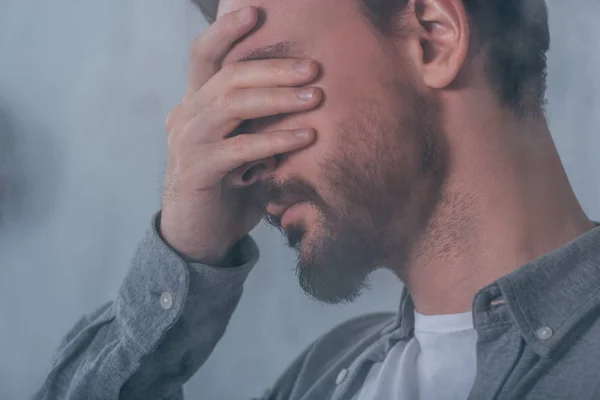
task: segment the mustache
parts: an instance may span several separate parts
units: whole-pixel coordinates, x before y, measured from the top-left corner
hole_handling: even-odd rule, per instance
[[[279,180],[275,177],[270,177],[256,184],[259,185],[259,200],[265,207],[270,203],[282,206],[289,205],[298,202],[320,202],[320,197],[314,188],[309,184],[298,178],[285,179],[285,181]]]

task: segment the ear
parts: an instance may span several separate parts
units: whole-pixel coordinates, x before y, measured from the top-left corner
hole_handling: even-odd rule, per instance
[[[465,62],[469,48],[470,35],[467,14],[463,4],[463,0],[413,0],[415,17],[419,25],[420,55],[417,65],[420,71],[425,84],[433,89],[441,89],[450,85],[454,80]]]

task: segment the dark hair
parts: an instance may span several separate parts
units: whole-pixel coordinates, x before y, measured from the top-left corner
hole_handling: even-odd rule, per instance
[[[548,12],[545,0],[462,0],[476,34],[473,43],[479,48],[485,48],[488,53],[486,71],[489,82],[497,93],[501,102],[518,114],[537,114],[545,105],[547,67],[546,56],[550,43],[548,20]],[[395,17],[406,8],[409,0],[358,0],[362,12],[382,34],[389,35],[402,28],[397,26]],[[199,6],[209,24],[214,22],[219,0],[191,0]]]

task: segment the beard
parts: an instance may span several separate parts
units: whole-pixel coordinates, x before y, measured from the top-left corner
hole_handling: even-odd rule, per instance
[[[330,200],[326,201],[311,184],[295,178],[280,182],[273,178],[264,182],[266,199],[281,204],[283,199],[309,203],[318,215],[316,224],[309,227],[300,222],[282,229],[280,219],[268,214],[264,217],[267,223],[279,229],[287,239],[288,246],[297,252],[296,271],[300,285],[306,294],[316,300],[331,304],[351,302],[367,288],[369,275],[379,267],[389,267],[392,262],[395,270],[405,268],[412,248],[425,229],[440,199],[447,168],[438,108],[434,100],[421,97],[405,85],[393,89],[393,102],[401,111],[384,113],[381,102],[361,100],[345,120],[338,124],[339,146],[319,164],[319,186],[327,189]]]

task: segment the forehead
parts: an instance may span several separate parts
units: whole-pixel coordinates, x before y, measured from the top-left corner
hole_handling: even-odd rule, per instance
[[[312,52],[318,44],[326,42],[338,34],[348,30],[353,17],[357,19],[357,12],[350,6],[355,0],[220,0],[217,18],[223,15],[249,5],[255,6],[261,9],[264,20],[256,30],[235,45],[223,61],[225,64],[240,59],[256,48],[268,46],[283,42],[288,42],[289,51],[288,57],[304,57]],[[292,41],[294,45],[289,46]]]
[[[305,11],[312,6],[314,2],[318,2],[320,0],[220,0],[218,8],[217,17],[218,18],[225,14],[247,6],[255,6],[267,11],[268,16],[276,19],[278,23],[284,23],[289,22],[293,19],[293,15],[300,11]],[[332,0],[324,0],[324,2],[328,2]]]

